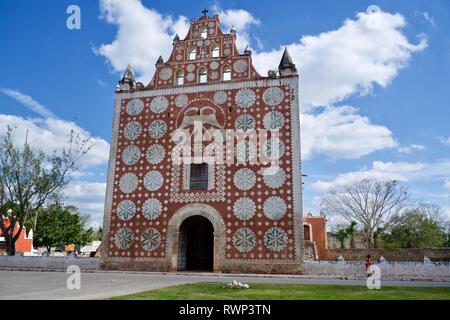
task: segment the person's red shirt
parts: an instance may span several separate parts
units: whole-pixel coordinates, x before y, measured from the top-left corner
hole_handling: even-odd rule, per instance
[[[370,259],[367,259],[365,262],[365,267],[367,271],[368,269],[371,265],[372,264]]]

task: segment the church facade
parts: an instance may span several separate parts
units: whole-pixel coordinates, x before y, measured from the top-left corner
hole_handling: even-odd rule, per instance
[[[300,134],[298,76],[296,68],[286,49],[277,71],[270,71],[266,77],[259,75],[252,65],[252,53],[248,48],[240,54],[236,47],[236,31],[232,29],[228,34],[221,31],[218,16],[209,17],[205,14],[198,19],[193,19],[186,37],[182,40],[177,35],[173,41],[173,50],[168,60],[158,59],[154,76],[148,86],[136,81],[132,68],[128,68],[116,90],[113,129],[105,205],[104,230],[101,259],[103,268],[110,269],[160,271],[207,270],[217,272],[279,273],[299,274],[303,272],[303,238],[300,154]]]

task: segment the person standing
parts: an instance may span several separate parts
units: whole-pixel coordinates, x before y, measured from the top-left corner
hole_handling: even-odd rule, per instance
[[[372,264],[371,257],[370,255],[367,255],[367,257],[364,264],[365,264],[366,274],[367,272],[367,277],[368,277],[372,274],[369,272],[369,268]]]

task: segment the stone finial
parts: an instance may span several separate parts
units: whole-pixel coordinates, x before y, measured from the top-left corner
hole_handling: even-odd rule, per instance
[[[131,66],[132,65],[128,65],[128,66],[122,80],[135,80],[135,77],[134,72]]]
[[[173,42],[181,41],[180,40],[180,38],[178,34],[176,34],[173,40]]]
[[[229,32],[231,35],[236,35],[236,30],[234,26],[232,26]]]
[[[163,60],[162,56],[159,56],[159,57],[156,63],[156,66],[164,64],[164,60]]]
[[[290,55],[288,51],[287,47],[286,47],[283,53],[283,55],[278,68],[280,75],[295,75],[297,74],[297,70],[295,64],[294,64]]]
[[[272,79],[273,79],[277,78],[277,74],[275,70],[269,70],[268,73],[268,77]]]
[[[136,81],[133,69],[132,69],[131,65],[128,65],[128,66],[123,77],[121,81],[119,81],[119,87],[117,91],[122,90],[126,91],[131,90],[133,90],[136,86]]]

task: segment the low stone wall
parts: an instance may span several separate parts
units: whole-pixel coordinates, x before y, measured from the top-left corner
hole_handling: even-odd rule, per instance
[[[429,249],[355,249],[328,249],[328,260],[332,261],[336,260],[338,256],[342,256],[345,261],[364,261],[366,257],[370,253],[372,261],[377,261],[382,256],[388,261],[412,261],[423,262],[424,256],[426,256],[436,262],[450,262],[450,249],[446,248],[433,248]]]
[[[51,270],[66,270],[68,266],[73,265],[79,266],[81,270],[101,270],[100,265],[100,260],[97,258],[90,258],[46,257],[17,257],[0,256],[0,269],[20,269],[24,270],[28,269]],[[429,263],[415,262],[386,262],[377,264],[381,268],[382,279],[406,279],[417,278],[450,281],[450,263],[446,262],[433,262]],[[331,261],[304,261],[304,274],[310,276],[323,276],[353,278],[366,278],[365,269],[362,261],[356,262],[347,261],[343,262]]]
[[[446,262],[433,262],[429,263],[417,262],[384,262],[384,263],[375,264],[380,267],[382,279],[399,279],[422,278],[450,281],[450,263]],[[366,277],[364,264],[362,261],[358,262],[319,261],[305,261],[304,266],[306,275],[317,276],[333,276],[353,278],[357,278]]]
[[[82,270],[100,270],[100,262],[98,258],[92,258],[78,257],[74,258],[70,257],[36,257],[4,256],[0,256],[0,268],[36,269],[51,270],[56,269],[61,270],[65,270],[68,266],[73,265],[77,265]]]

